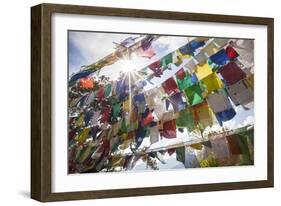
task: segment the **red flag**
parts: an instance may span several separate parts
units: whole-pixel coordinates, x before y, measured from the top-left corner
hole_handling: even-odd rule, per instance
[[[166,138],[176,138],[176,119],[172,120],[171,120],[163,123],[163,131],[161,132],[161,136],[164,136]]]
[[[176,72],[176,75],[178,79],[183,80],[184,79],[186,75],[184,69],[182,68]]]
[[[105,90],[103,86],[101,86],[97,92],[96,96],[100,102],[102,99],[104,99],[105,95],[104,97]]]
[[[154,118],[151,112],[149,112],[147,116],[143,119],[142,120],[142,126],[145,126],[152,122]]]
[[[175,81],[173,77],[168,78],[164,83],[163,81],[162,86],[166,93],[169,95],[175,94],[179,92],[179,90]]]
[[[236,51],[235,49],[230,46],[228,46],[225,50],[227,54],[227,55],[230,59],[234,59],[238,57],[239,55]]]

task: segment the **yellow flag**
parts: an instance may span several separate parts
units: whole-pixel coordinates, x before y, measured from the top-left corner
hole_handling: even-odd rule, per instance
[[[112,165],[110,166],[115,167],[122,167],[125,161],[125,157],[117,155],[113,156],[111,161]]]
[[[131,109],[131,100],[129,97],[127,100],[123,102],[123,107],[124,111],[129,112]]]
[[[202,144],[200,143],[195,143],[197,144],[193,144],[189,146],[194,149],[201,150],[202,148]]]
[[[82,132],[75,137],[75,140],[81,143],[83,143],[87,138],[89,132],[91,128],[85,128]]]
[[[203,79],[202,80],[203,82],[206,86],[208,93],[210,93],[215,90],[222,88],[224,87],[223,83],[216,73],[213,73],[209,75]]]
[[[188,54],[183,54],[178,50],[176,50],[176,53],[177,55],[180,60],[190,58],[190,55]]]
[[[205,64],[201,65],[197,65],[196,68],[195,72],[198,79],[199,80],[201,80],[211,74],[212,74],[212,71],[210,67],[206,62]]]
[[[78,119],[76,123],[77,126],[82,126],[84,121],[84,114],[82,114]]]

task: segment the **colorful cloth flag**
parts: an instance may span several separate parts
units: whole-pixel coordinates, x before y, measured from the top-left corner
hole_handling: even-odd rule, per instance
[[[177,79],[183,80],[185,78],[186,74],[183,68],[182,68],[176,72],[176,75]]]
[[[179,48],[179,52],[180,50],[181,54],[186,55],[186,54],[191,55],[193,55],[196,50],[201,47],[205,45],[205,42],[204,41],[200,41],[192,40],[192,41],[183,46]]]
[[[195,105],[201,103],[203,100],[202,92],[201,88],[199,84],[195,84],[190,87],[189,87],[184,90],[186,95],[188,99],[189,105]]]
[[[247,77],[246,76],[245,72],[234,62],[229,62],[228,64],[219,69],[219,72],[223,78],[227,85],[232,85],[241,80]]]
[[[122,80],[118,80],[116,83],[116,85],[115,92],[117,96],[120,101],[124,101],[127,97],[129,94],[129,87],[128,82],[126,82],[123,78]]]
[[[83,125],[85,117],[85,114],[81,114],[79,118],[78,118],[76,122],[76,126],[81,127]]]
[[[233,48],[236,50],[239,55],[238,59],[243,65],[249,68],[254,66],[254,40],[246,40],[240,39],[233,43],[232,44]]]
[[[82,132],[78,135],[75,137],[75,140],[79,142],[80,143],[82,143],[86,140],[91,129],[89,126],[88,128],[84,128]]]
[[[161,132],[161,136],[165,137],[166,138],[176,138],[176,120],[174,119],[163,123],[163,130]]]
[[[230,153],[226,139],[227,138],[222,137],[218,137],[214,139],[210,139],[212,146],[212,151],[214,154],[216,158],[219,162],[220,167],[221,166],[225,166],[228,165],[228,162],[230,158]]]
[[[242,155],[242,165],[246,165],[253,164],[253,160],[252,162],[251,157],[249,149],[249,144],[247,140],[247,137],[243,135],[239,134],[235,134],[235,137],[241,151]]]
[[[211,61],[213,60],[209,59],[208,60],[207,62],[211,68],[213,72],[217,72],[220,67],[220,65],[218,65]]]
[[[205,128],[209,126],[212,126],[214,122],[214,115],[211,109],[208,104],[209,103],[203,102],[199,104],[198,104],[191,108],[192,109],[195,125],[200,126],[200,127],[203,126]]]
[[[204,52],[201,52],[197,54],[194,56],[194,58],[197,62],[197,63],[201,65],[206,63],[207,59],[207,57]]]
[[[190,56],[190,54],[185,54],[181,53],[179,49],[177,49],[176,52],[176,54],[178,58],[182,63],[183,59],[188,59]]]
[[[211,74],[206,77],[202,79],[202,81],[205,85],[207,89],[208,93],[212,93],[210,92],[217,90],[221,88],[223,88],[224,84],[223,83],[216,73],[213,73]]]
[[[105,96],[105,90],[104,86],[100,86],[100,87],[97,92],[96,95],[96,96],[98,100],[99,101],[103,100],[105,98],[104,94]]]
[[[164,83],[163,81],[162,86],[165,92],[169,95],[171,95],[179,92],[179,90],[175,81],[173,77],[168,78]]]
[[[173,64],[173,53],[170,53],[166,55],[167,56],[162,57],[161,62],[161,67],[163,68],[168,67],[172,62]]]
[[[190,74],[194,73],[195,70],[197,65],[194,59],[192,58],[190,58],[186,64],[184,66],[185,71],[188,71],[189,75]]]
[[[228,93],[231,99],[235,105],[245,105],[253,101],[254,99],[254,94],[252,90],[252,89],[247,87],[243,80],[241,80],[236,83],[232,85],[226,87]]]
[[[105,92],[104,93],[105,97],[106,97],[110,96],[112,89],[112,85],[111,84],[107,84],[105,87]]]
[[[136,131],[136,137],[135,135],[136,140],[135,138],[136,144],[137,149],[141,144],[143,140],[147,133],[147,131],[146,127],[142,127],[140,122],[139,125],[139,126]]]
[[[82,78],[84,78],[88,76],[94,72],[94,70],[90,69],[86,69],[88,70],[82,70],[72,76],[69,81],[69,85],[73,85],[76,81]]]
[[[177,93],[173,95],[168,98],[168,100],[172,105],[173,108],[175,112],[178,112],[186,108],[186,104],[183,100],[182,95],[181,93]]]
[[[177,127],[182,128],[187,128],[189,132],[193,131],[195,129],[195,125],[193,117],[193,113],[189,110],[191,109],[186,109],[184,110],[183,110],[179,112],[179,116],[176,120],[176,123]]]
[[[93,79],[88,77],[83,77],[85,78],[81,78],[79,81],[79,84],[82,89],[93,89],[94,85]]]
[[[225,111],[231,108],[232,108],[231,102],[230,102],[226,93],[223,89],[221,89],[214,93],[209,94],[206,100],[208,100],[207,101],[214,113],[217,113]]]
[[[206,63],[202,65],[197,65],[195,71],[196,77],[197,75],[198,80],[201,80],[208,76],[212,74],[212,70],[209,65],[210,64]]]
[[[145,126],[149,124],[154,120],[154,116],[153,116],[152,112],[148,112],[148,114],[143,118],[141,124],[142,122],[142,126]]]
[[[227,139],[229,149],[232,155],[237,155],[241,154],[241,150],[235,136],[234,135],[230,135],[226,137],[226,141]]]
[[[181,54],[182,55],[193,55],[193,51],[191,49],[189,44],[187,42],[187,44],[179,48],[178,50]]]
[[[148,66],[148,68],[152,70],[153,72],[155,77],[161,77],[161,76],[163,73],[163,71],[161,67],[161,61],[159,60],[157,61],[156,61]]]
[[[178,78],[176,79],[179,90],[183,91],[185,89],[193,85],[194,83],[192,81],[192,77],[191,79],[190,75],[186,75],[182,80]]]
[[[215,113],[215,115],[221,127],[223,124],[223,122],[231,120],[236,115],[236,111],[232,108],[230,108],[226,110],[221,112]]]
[[[216,53],[211,56],[210,57],[211,61],[218,65],[225,65],[229,60],[229,59],[225,50],[223,49],[220,50],[220,51]]]
[[[121,109],[121,103],[116,103],[118,104],[114,104],[112,107],[112,116],[114,119],[118,119],[116,118],[119,117]]]
[[[218,52],[218,49],[212,40],[211,42],[210,42],[202,48],[201,52],[203,52],[209,56],[211,56],[216,53]]]
[[[180,147],[176,148],[176,160],[182,162],[184,165],[185,161],[185,147],[183,146],[184,147]]]
[[[197,150],[202,150],[203,146],[201,143],[194,143],[196,144],[191,144],[190,147]]]
[[[185,164],[184,162],[185,168],[199,168],[200,166],[197,156],[194,150],[195,149],[193,149],[189,147],[185,148]]]
[[[111,110],[111,108],[107,106],[105,107],[104,107],[102,112],[102,116],[100,120],[101,123],[105,123],[105,122],[109,121]]]
[[[229,46],[225,49],[225,50],[227,54],[227,55],[229,58],[230,59],[236,59],[239,55],[233,47]]]

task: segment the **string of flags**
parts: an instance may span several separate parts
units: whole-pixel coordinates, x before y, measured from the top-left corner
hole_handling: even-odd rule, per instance
[[[254,95],[253,52],[253,45],[247,40],[236,41],[236,39],[196,37],[181,47],[139,70],[120,74],[117,80],[112,80],[111,77],[95,75],[102,68],[115,63],[121,58],[135,54],[141,57],[151,59],[156,53],[151,45],[161,37],[153,35],[144,35],[138,43],[134,38],[129,38],[118,44],[116,51],[95,63],[84,67],[84,69],[71,76],[69,80],[69,104],[68,133],[69,143],[68,147],[69,173],[133,170],[138,161],[142,160],[151,169],[157,169],[166,162],[165,158],[175,155],[177,160],[186,168],[253,164],[253,127],[248,126],[233,131],[209,132],[206,137],[203,131],[217,124],[221,126],[226,122],[234,118],[237,114],[235,107],[240,105],[244,110],[248,110],[247,105],[253,102]],[[172,142],[180,136],[184,138],[181,144],[160,145],[165,140]],[[167,78],[162,79],[168,69],[172,75]],[[186,141],[192,136],[196,137],[196,141]],[[154,79],[159,79],[158,84],[154,83]],[[161,146],[155,148],[152,146],[157,144]],[[151,89],[146,89],[149,84]]]

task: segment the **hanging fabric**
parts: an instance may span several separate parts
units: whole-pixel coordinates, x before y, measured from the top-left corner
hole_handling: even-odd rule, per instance
[[[69,85],[71,86],[78,80],[82,78],[88,77],[88,76],[94,72],[94,70],[90,69],[86,69],[88,70],[82,70],[72,76],[69,81]]]
[[[218,52],[218,49],[215,45],[213,41],[210,42],[202,48],[201,52],[207,54],[208,56],[212,56],[214,54]]]
[[[232,155],[237,155],[241,154],[241,150],[235,136],[233,135],[228,135],[230,136],[226,136],[226,141],[227,139],[229,149]]]
[[[166,138],[176,138],[176,121],[174,118],[173,120],[167,121],[163,123],[163,131],[161,132],[161,136],[165,137]]]
[[[227,46],[227,48],[225,50],[227,54],[227,56],[230,57],[228,58],[232,60],[236,59],[239,55],[233,47],[229,46]]]
[[[224,90],[225,89],[221,89],[216,92],[209,94],[206,100],[208,100],[207,101],[214,113],[217,113],[225,111],[232,107],[231,102],[230,102],[226,93]]]
[[[221,49],[221,50],[211,56],[210,55],[210,60],[216,64],[219,65],[225,65],[229,60],[229,59],[225,50],[223,49]]]
[[[187,109],[183,110],[179,112],[179,116],[176,120],[176,124],[178,128],[187,128],[189,132],[193,131],[195,129],[195,125],[193,117],[193,114],[191,110],[190,109]]]
[[[197,65],[194,59],[192,58],[190,58],[184,66],[184,70],[188,72],[190,74],[194,73]]]
[[[236,115],[236,111],[232,108],[230,108],[226,110],[221,112],[215,113],[215,115],[221,127],[223,124],[223,122],[231,120]]]
[[[175,81],[173,77],[168,78],[164,83],[163,81],[162,86],[164,90],[168,95],[172,95],[178,93],[179,91],[179,90]]]
[[[206,88],[208,92],[208,93],[212,93],[210,92],[223,88],[224,86],[223,82],[221,80],[216,73],[213,73],[211,74],[206,77],[202,79],[202,81],[206,87]]]
[[[204,52],[199,52],[198,54],[194,56],[194,58],[200,66],[201,65],[202,65],[206,63],[207,59],[207,57]]]
[[[228,93],[231,99],[235,105],[245,105],[253,101],[254,99],[254,94],[252,90],[246,86],[246,85],[243,80],[241,80],[232,85],[226,87]]]
[[[230,152],[227,143],[226,138],[222,137],[217,137],[213,139],[210,139],[210,141],[212,145],[212,151],[214,154],[216,158],[219,162],[219,166],[227,166],[229,163],[230,156]]]
[[[188,99],[189,106],[190,105],[195,105],[201,103],[203,100],[202,92],[201,88],[199,84],[194,84],[196,85],[192,85],[192,86],[185,89],[185,93]]]
[[[172,105],[173,108],[175,112],[178,112],[185,109],[186,108],[186,104],[183,100],[182,94],[180,93],[176,93],[178,94],[174,94],[174,95],[169,97],[168,100]]]
[[[229,62],[228,64],[224,66],[219,69],[219,73],[220,73],[227,85],[232,85],[241,80],[247,77],[244,71],[234,62]]]
[[[203,102],[197,105],[192,107],[191,109],[193,113],[193,116],[196,127],[197,126],[205,128],[214,124],[214,114],[209,106],[207,102]]]
[[[202,80],[203,79],[211,74],[212,74],[212,70],[209,65],[210,64],[206,63],[202,65],[197,65],[196,68],[195,72],[198,79],[198,80]]]
[[[85,78],[81,78],[79,81],[79,84],[82,89],[93,89],[94,85],[94,83],[92,79],[88,77],[83,77]]]

